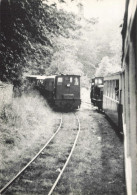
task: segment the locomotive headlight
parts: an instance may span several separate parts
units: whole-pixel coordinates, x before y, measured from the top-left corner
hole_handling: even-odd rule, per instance
[[[68,86],[66,87],[70,87],[70,83],[66,85]]]

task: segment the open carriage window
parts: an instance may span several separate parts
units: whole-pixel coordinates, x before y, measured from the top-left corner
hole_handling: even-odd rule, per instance
[[[116,80],[115,95],[115,99],[118,100],[119,100],[119,80]]]

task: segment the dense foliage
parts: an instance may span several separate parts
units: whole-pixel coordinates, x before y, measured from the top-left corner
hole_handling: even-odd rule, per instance
[[[1,33],[0,61],[1,61],[0,68],[0,80],[12,82],[15,86],[20,85],[23,77],[22,76],[26,74],[47,74],[45,75],[62,73],[67,74],[81,74],[83,81],[81,82],[86,82],[86,86],[88,80],[94,77],[94,75],[99,76],[103,76],[112,70],[116,71],[120,68],[121,49],[120,38],[118,30],[114,29],[110,26],[108,31],[100,33],[100,21],[95,18],[85,19],[83,16],[82,18],[71,13],[66,12],[62,9],[57,9],[57,4],[47,4],[47,1],[43,4],[42,0],[2,0],[0,6],[1,15],[0,20]],[[67,5],[64,0],[58,0],[58,3],[65,4]],[[114,35],[115,39],[113,40]]]
[[[11,81],[14,85],[18,85],[20,83],[22,74],[25,72],[32,74],[44,74],[47,67],[49,67],[54,50],[55,46],[55,39],[59,35],[64,37],[68,37],[69,35],[68,29],[75,29],[75,25],[74,18],[71,14],[67,14],[62,11],[58,11],[54,5],[50,6],[46,4],[42,4],[42,0],[2,0],[1,5],[0,3],[1,17],[0,24],[1,28],[1,32],[0,62],[1,60],[0,69],[0,79],[3,81]]]

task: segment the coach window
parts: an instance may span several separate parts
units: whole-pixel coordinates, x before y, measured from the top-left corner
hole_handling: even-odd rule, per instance
[[[58,77],[57,83],[58,85],[62,85],[63,79],[62,77]]]
[[[106,97],[108,94],[108,90],[107,85],[108,87],[107,81],[104,82],[105,88],[105,93]]]
[[[113,94],[112,98],[115,99],[115,80],[113,80]]]
[[[114,81],[112,79],[111,84],[111,98],[113,98],[113,83]]]
[[[79,81],[77,77],[75,77],[74,80],[74,85],[79,85]]]
[[[109,97],[111,97],[111,81],[109,81]]]
[[[108,82],[104,81],[104,95],[107,95],[107,83]]]
[[[107,96],[109,96],[109,81],[107,81]]]
[[[108,96],[111,97],[111,82],[109,80],[108,85],[109,83],[108,92]]]
[[[116,100],[119,100],[119,80],[116,80],[115,95]]]
[[[110,79],[109,84],[109,97],[113,96],[112,95],[112,81]]]

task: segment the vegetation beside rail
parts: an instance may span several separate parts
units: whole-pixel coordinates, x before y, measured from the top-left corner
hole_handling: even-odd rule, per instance
[[[21,169],[19,162],[23,160],[27,162],[26,156],[33,157],[34,150],[39,150],[40,145],[36,143],[46,144],[39,140],[45,140],[49,138],[49,136],[53,134],[54,128],[54,124],[55,126],[59,123],[59,119],[56,115],[56,113],[53,113],[47,105],[46,101],[36,93],[33,93],[33,95],[24,95],[20,97],[15,98],[10,105],[7,105],[1,114],[0,120],[1,138],[1,152],[0,154],[2,158],[0,158],[1,170],[1,184],[8,178],[4,175],[7,168],[8,168],[10,173],[11,177],[13,177],[16,171]],[[17,167],[11,167],[16,164]],[[30,153],[31,151],[32,149],[32,153]],[[15,158],[16,155],[16,160]]]

